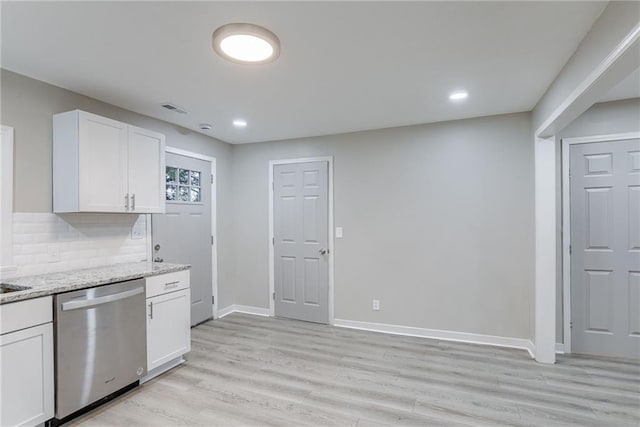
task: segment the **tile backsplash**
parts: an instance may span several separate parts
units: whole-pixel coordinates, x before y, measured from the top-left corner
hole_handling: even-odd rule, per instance
[[[146,215],[116,214],[89,214],[13,213],[13,258],[17,276],[54,272],[72,269],[85,268],[118,263],[134,262],[146,260],[147,248]]]

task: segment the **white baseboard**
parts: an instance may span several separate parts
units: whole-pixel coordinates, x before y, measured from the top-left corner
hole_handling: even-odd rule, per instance
[[[222,309],[217,312],[217,318],[222,318],[230,314],[235,313],[241,313],[261,316],[266,317],[270,317],[270,312],[268,308],[257,307],[233,304]]]
[[[334,326],[355,329],[386,333],[391,334],[427,338],[443,340],[504,347],[522,349],[526,350],[533,359],[535,355],[535,346],[531,340],[525,339],[495,336],[439,330],[376,323],[356,321],[339,319],[335,319]]]
[[[556,354],[565,354],[566,352],[565,346],[564,343],[556,343],[555,350]]]
[[[140,385],[150,380],[171,369],[185,362],[184,356],[180,356],[175,359],[169,361],[160,366],[159,366],[152,370],[148,372],[146,376],[140,379]]]

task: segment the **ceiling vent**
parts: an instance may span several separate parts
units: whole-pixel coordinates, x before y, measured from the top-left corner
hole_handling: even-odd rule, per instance
[[[168,103],[164,103],[160,105],[162,106],[162,107],[174,112],[181,114],[187,114],[187,111],[181,107],[178,106],[174,104]]]

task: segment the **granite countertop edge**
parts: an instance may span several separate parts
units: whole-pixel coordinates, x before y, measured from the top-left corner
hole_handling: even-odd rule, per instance
[[[88,288],[124,281],[155,276],[190,269],[191,265],[187,264],[153,263],[142,262],[138,263],[114,264],[114,265],[44,274],[3,279],[1,283],[14,287],[27,289],[0,294],[0,305],[20,301]]]

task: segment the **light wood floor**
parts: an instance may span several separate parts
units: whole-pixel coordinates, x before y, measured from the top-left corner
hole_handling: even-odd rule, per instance
[[[400,425],[523,425],[640,426],[640,364],[630,362],[578,357],[559,357],[557,365],[542,365],[531,360],[525,351],[357,331],[288,320],[233,314],[219,320],[206,323],[192,330],[192,349],[187,363],[138,388],[77,420],[71,424],[110,426],[220,425],[225,426],[271,425],[284,426],[323,425],[358,426]]]

